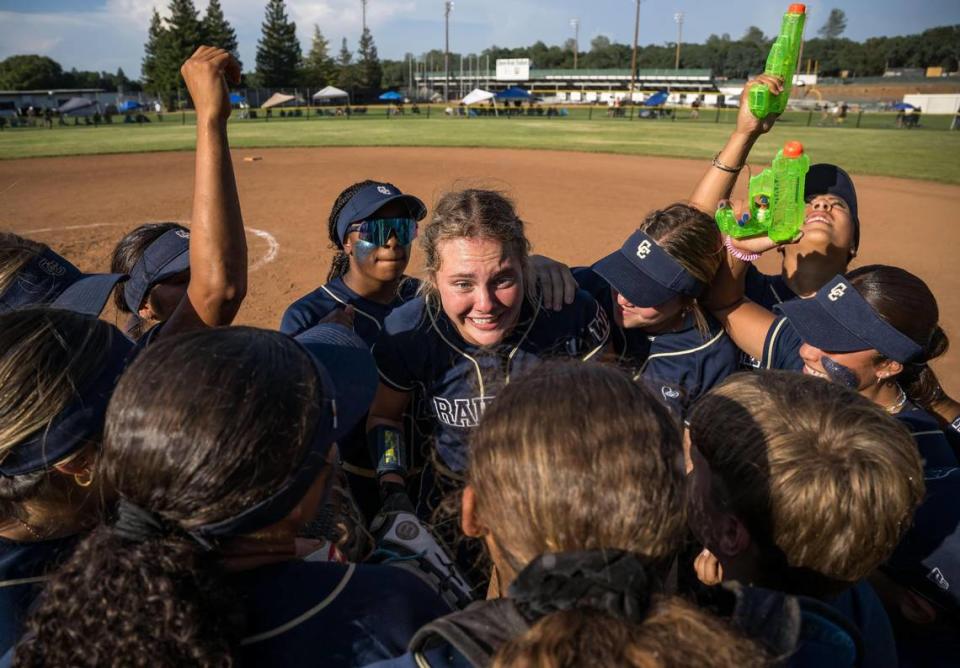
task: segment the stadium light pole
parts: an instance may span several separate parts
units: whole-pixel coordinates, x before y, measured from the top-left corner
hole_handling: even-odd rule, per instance
[[[579,36],[580,18],[574,18],[570,20],[570,24],[574,29],[574,69],[576,70],[578,67]]]
[[[637,63],[638,41],[639,34],[640,0],[634,0],[636,6],[635,17],[635,26],[631,64],[631,76],[629,90],[629,104],[633,103],[634,90],[637,73]]]
[[[445,10],[444,14],[445,18],[445,42],[444,65],[445,78],[444,79],[444,102],[449,101],[449,16],[454,4],[452,0],[445,0],[444,6]]]
[[[674,19],[677,24],[677,42],[676,46],[675,69],[679,70],[681,46],[682,34],[682,27],[684,19],[684,14],[682,11],[674,14]]]
[[[367,27],[366,20],[366,12],[368,0],[361,0],[362,8],[362,28],[365,33]]]

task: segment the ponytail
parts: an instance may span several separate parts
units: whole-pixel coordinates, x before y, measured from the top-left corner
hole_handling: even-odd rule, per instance
[[[242,623],[229,615],[231,610],[241,609],[231,591],[221,581],[215,556],[184,536],[173,533],[159,534],[143,540],[130,540],[111,528],[101,527],[80,543],[72,557],[46,587],[28,621],[26,633],[16,649],[13,665],[17,667],[58,665],[83,666],[112,665],[122,660],[163,665],[223,666],[233,664]]]
[[[940,384],[933,370],[929,367],[928,362],[945,354],[949,347],[949,340],[946,334],[940,326],[936,325],[925,348],[925,361],[919,364],[905,364],[904,369],[899,375],[898,380],[906,395],[911,401],[925,409],[934,412],[933,404],[937,401],[941,393]]]
[[[343,243],[337,232],[337,223],[340,213],[353,196],[361,189],[377,182],[370,180],[364,180],[348,187],[339,194],[333,205],[328,221],[328,235],[330,242],[330,246],[335,252],[326,280],[331,281],[341,277],[348,272],[350,264],[349,257],[343,248]]]

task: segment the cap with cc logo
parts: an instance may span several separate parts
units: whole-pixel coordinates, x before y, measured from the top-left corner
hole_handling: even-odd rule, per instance
[[[343,207],[337,219],[337,231],[338,237],[342,243],[351,224],[365,220],[382,207],[391,202],[398,201],[405,204],[411,217],[418,221],[423,219],[426,214],[426,207],[420,199],[414,196],[402,193],[400,189],[389,183],[374,182],[363,187],[355,192]]]
[[[862,350],[875,349],[887,358],[903,363],[918,361],[923,357],[923,347],[898,330],[877,314],[857,290],[841,275],[837,275],[820,289],[813,298],[793,300],[773,307],[786,316],[803,341],[825,352],[850,352]]]
[[[696,297],[703,291],[704,284],[695,278],[678,263],[653,239],[638,229],[626,241],[621,248],[593,264],[591,268],[634,306],[647,307],[658,306],[680,295]]]

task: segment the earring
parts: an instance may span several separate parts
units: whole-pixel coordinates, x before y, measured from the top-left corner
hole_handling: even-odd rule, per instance
[[[83,473],[78,473],[73,476],[76,484],[81,487],[85,488],[90,486],[93,483],[95,475],[92,469],[91,469]]]

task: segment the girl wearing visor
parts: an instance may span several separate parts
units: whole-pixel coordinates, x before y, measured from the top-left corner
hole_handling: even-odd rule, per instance
[[[573,276],[605,309],[615,325],[611,339],[618,363],[628,369],[636,380],[642,379],[681,417],[690,404],[739,367],[739,352],[717,321],[699,306],[699,297],[716,272],[720,262],[720,238],[713,220],[702,212],[684,204],[677,203],[649,215],[619,249],[587,268],[573,269]]]
[[[94,317],[59,309],[26,308],[0,315],[0,390],[5,398],[0,404],[0,654],[18,639],[30,605],[57,566],[68,558],[81,536],[97,524],[102,497],[107,493],[93,467],[101,437],[107,405],[117,381],[134,347],[116,328]]]
[[[939,312],[935,297],[921,279],[902,269],[884,265],[865,266],[829,280],[812,298],[792,300],[776,306],[773,313],[743,298],[742,279],[746,263],[732,254],[726,270],[719,272],[711,294],[717,305],[714,311],[740,349],[760,361],[762,367],[795,370],[843,384],[880,405],[911,430],[927,468],[953,467],[959,464],[936,420],[926,409],[935,400],[939,386],[928,363],[945,352],[949,342],[939,323]],[[767,239],[752,241],[754,249],[773,243]]]
[[[348,187],[337,197],[329,217],[328,228],[331,243],[337,250],[325,284],[293,303],[284,313],[280,328],[283,333],[295,335],[322,321],[334,319],[350,326],[369,347],[373,345],[390,311],[415,297],[420,282],[404,274],[410,258],[411,245],[417,234],[417,223],[426,215],[426,207],[420,199],[402,192],[392,184],[373,181],[363,181]],[[374,469],[367,447],[364,424],[360,425],[339,443],[343,468],[355,501],[367,519],[372,519],[380,504]],[[415,432],[414,422],[408,416],[407,431]]]
[[[12,660],[19,666],[96,666],[142,660],[158,665],[206,665],[359,666],[401,653],[417,627],[450,610],[417,576],[392,567],[303,560],[313,547],[296,538],[326,496],[336,465],[336,441],[363,418],[377,385],[375,365],[365,344],[342,326],[326,323],[304,333],[296,341],[280,333],[242,327],[195,331],[150,345],[127,370],[109,407],[99,470],[119,498],[115,519],[91,532],[43,592]]]

